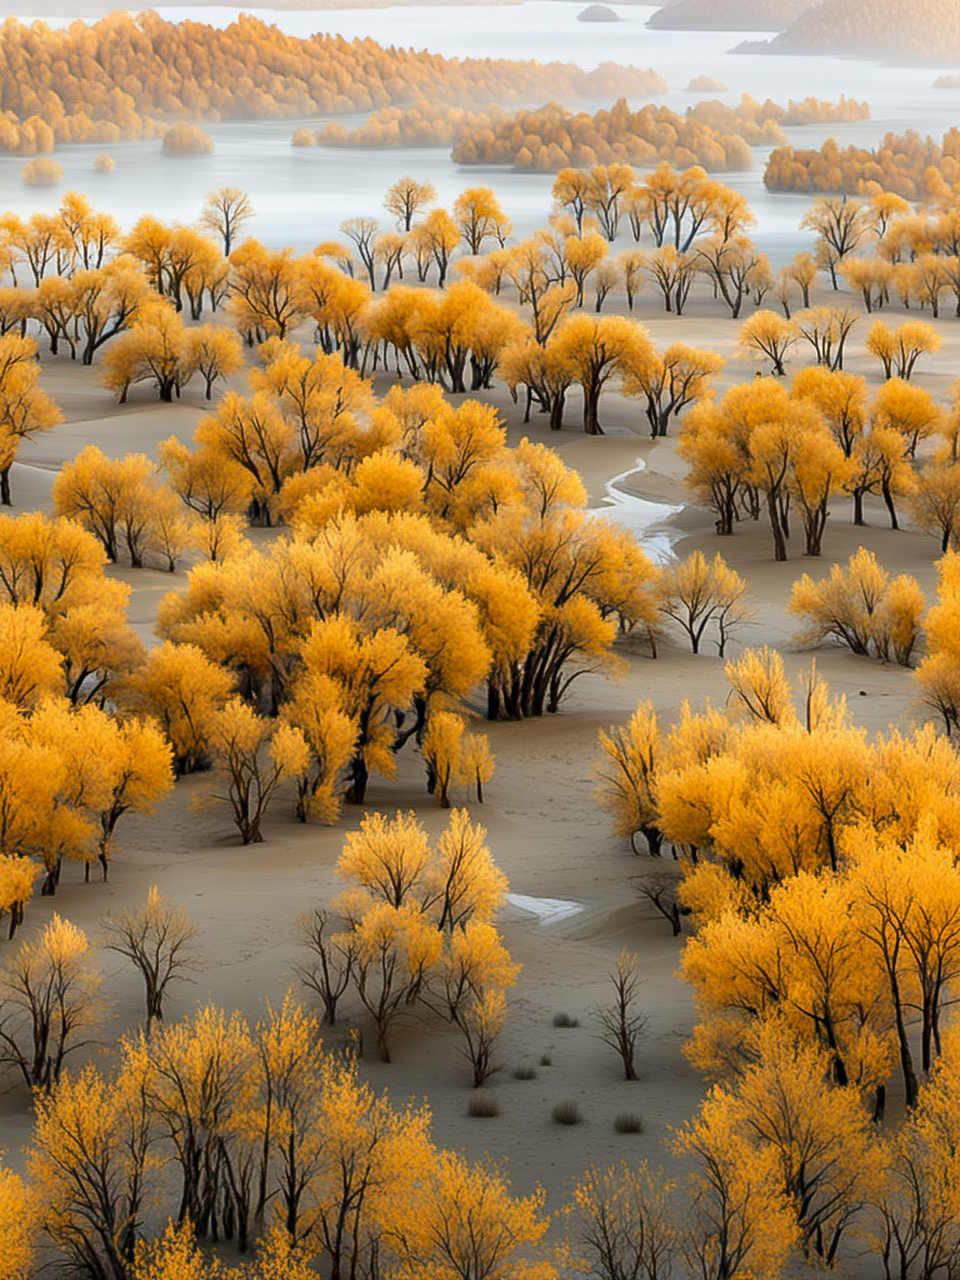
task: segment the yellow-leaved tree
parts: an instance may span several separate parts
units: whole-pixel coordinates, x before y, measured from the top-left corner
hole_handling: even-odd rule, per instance
[[[138,970],[144,982],[147,1023],[163,1018],[163,1003],[169,984],[195,965],[195,952],[193,944],[198,929],[181,904],[161,894],[156,886],[152,886],[143,904],[136,909],[128,907],[116,914],[110,912],[100,921],[105,947],[129,959]]]
[[[603,1169],[591,1164],[574,1186],[571,1199],[564,1207],[565,1245],[573,1259],[606,1277],[623,1275],[651,1277],[669,1273],[679,1258],[681,1239],[672,1201],[676,1184],[665,1178],[660,1170],[653,1174],[647,1162],[624,1162]]]
[[[39,432],[49,430],[63,420],[57,404],[38,386],[40,367],[35,358],[37,351],[36,343],[31,339],[8,333],[0,336],[0,501],[5,506],[11,506],[10,471],[22,442]]]
[[[3,1253],[0,1259],[0,1279],[5,1280],[27,1280],[33,1274],[42,1214],[41,1202],[36,1190],[28,1181],[7,1168],[0,1168],[0,1219],[3,1223]]]
[[[920,619],[925,607],[925,598],[915,578],[902,574],[892,581],[871,553],[862,547],[848,559],[847,566],[833,565],[829,576],[815,583],[806,573],[793,584],[788,611],[808,622],[806,628],[795,637],[802,643],[815,644],[832,637],[858,654],[875,656],[885,661],[893,658],[903,665],[909,665],[920,632]]]
[[[471,821],[466,810],[455,810],[434,847],[412,813],[367,814],[358,831],[347,834],[337,871],[353,884],[330,905],[347,926],[342,933],[330,933],[328,914],[321,910],[302,922],[302,933],[313,954],[312,964],[300,966],[301,977],[322,999],[326,1019],[333,1021],[340,998],[350,985],[375,1025],[379,1053],[389,1061],[389,1033],[406,1008],[419,1001],[460,1029],[477,1086],[495,1070],[491,1052],[506,1013],[504,988],[514,985],[520,967],[513,964],[492,921],[506,894],[507,880],[492,861],[484,829]]]
[[[374,770],[389,778],[395,775],[394,736],[390,720],[393,711],[408,708],[415,695],[423,690],[427,676],[426,664],[406,638],[392,627],[385,627],[366,635],[355,621],[341,614],[336,614],[314,624],[301,650],[305,670],[309,676],[325,676],[336,681],[341,691],[340,709],[358,727],[351,758],[348,764],[349,780],[347,798],[351,803],[363,804],[370,773]]]
[[[391,1243],[402,1259],[401,1277],[446,1280],[464,1276],[480,1276],[496,1280],[556,1280],[556,1268],[548,1262],[524,1259],[523,1251],[539,1244],[550,1222],[543,1212],[545,1193],[539,1190],[524,1198],[511,1197],[505,1175],[490,1161],[472,1166],[463,1156],[452,1152],[441,1152],[424,1180],[417,1214],[412,1215],[391,1234]]]
[[[630,839],[631,847],[637,852],[636,835],[641,832],[646,839],[649,856],[659,857],[663,838],[658,822],[657,775],[662,753],[662,736],[653,704],[647,701],[639,704],[627,726],[615,726],[599,732],[599,742],[607,757],[596,768],[598,783],[595,794],[596,802],[612,814],[611,828],[616,835]]]
[[[696,550],[682,562],[663,570],[657,585],[660,611],[679,626],[689,639],[693,653],[697,654],[706,629],[712,622],[715,626],[718,655],[724,658],[727,641],[734,632],[750,621],[754,613],[749,601],[749,589],[743,578],[725,562],[718,551],[709,563],[701,551]]]
[[[3,1016],[0,1022],[0,1060],[17,1070],[28,1087],[48,1092],[59,1082],[67,1056],[86,1043],[86,1036],[99,1022],[104,1008],[99,995],[103,977],[85,933],[56,913],[35,940],[23,942],[16,954],[8,958],[0,971],[0,994],[3,1000]]]
[[[150,1203],[159,1192],[156,1163],[149,1152],[156,1137],[155,1117],[148,1108],[140,1079],[126,1064],[108,1079],[90,1063],[73,1073],[66,1073],[52,1092],[36,1095],[37,1119],[26,1161],[30,1177],[44,1206],[44,1229],[58,1259],[79,1274],[130,1276],[137,1242],[144,1230]]]
[[[202,808],[213,802],[228,803],[243,845],[262,842],[262,822],[275,791],[284,779],[302,776],[308,765],[309,749],[301,730],[287,722],[274,723],[259,715],[235,696],[221,708],[212,713],[209,734],[210,753],[221,784],[226,784],[226,794],[214,792],[198,797],[197,804]]]
[[[829,1264],[836,1259],[840,1244],[874,1189],[877,1176],[877,1150],[869,1116],[856,1089],[826,1084],[827,1066],[824,1055],[814,1047],[797,1045],[772,1018],[758,1033],[755,1060],[730,1087],[715,1086],[702,1106],[697,1119],[680,1131],[677,1147],[700,1158],[699,1178],[714,1199],[718,1172],[735,1151],[743,1162],[743,1216],[726,1244],[739,1238],[740,1248],[782,1250],[796,1239],[806,1257]],[[748,1190],[748,1179],[757,1170],[766,1169],[769,1182],[766,1197],[756,1184]],[[770,1221],[762,1234],[758,1231],[766,1214],[789,1216],[776,1234]],[[730,1168],[724,1179],[731,1191],[739,1180]],[[722,1236],[703,1245],[715,1249],[726,1247]],[[776,1251],[767,1257],[767,1265],[776,1273]],[[746,1273],[756,1274],[757,1258]]]
[[[150,651],[145,663],[123,682],[118,694],[123,706],[134,713],[153,717],[162,728],[173,750],[175,771],[181,775],[201,766],[209,757],[215,716],[233,692],[233,679],[229,673],[206,657],[196,645],[166,643]]]
[[[452,780],[461,772],[462,742],[465,726],[462,718],[450,712],[438,711],[431,715],[421,745],[421,751],[428,770],[428,790],[435,792],[442,808],[450,808],[449,790]]]
[[[641,360],[651,344],[646,329],[638,323],[624,317],[596,317],[580,314],[565,320],[557,335],[557,350],[559,355],[570,363],[583,392],[583,430],[589,434],[602,434],[599,419],[599,402],[604,387],[611,378],[622,374]]]

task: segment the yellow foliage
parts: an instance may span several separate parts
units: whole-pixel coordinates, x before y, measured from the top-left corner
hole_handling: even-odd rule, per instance
[[[0,1279],[5,1280],[29,1280],[33,1274],[38,1231],[40,1226],[42,1207],[37,1191],[22,1178],[8,1169],[0,1167],[0,1219],[3,1223],[3,1253],[0,1262]]]
[[[791,690],[786,678],[782,656],[778,651],[765,645],[762,650],[747,649],[738,661],[726,663],[725,673],[734,694],[734,708],[755,721],[780,726],[788,726],[795,722],[796,717],[791,698]]]
[[[215,714],[232,692],[233,682],[230,674],[212,662],[194,645],[166,642],[151,651],[142,667],[123,682],[120,696],[125,706],[137,713],[155,717],[167,735],[174,752],[176,767],[181,773],[195,768],[209,750]]]
[[[817,643],[832,636],[860,655],[871,652],[883,661],[892,657],[907,666],[916,642],[924,599],[916,580],[903,574],[892,582],[871,553],[862,547],[849,560],[846,567],[834,564],[828,577],[815,584],[806,573],[794,583],[788,608],[791,613],[809,620],[809,626],[796,637],[802,643]]]
[[[635,837],[638,832],[644,833],[651,856],[658,856],[662,839],[658,823],[657,782],[662,750],[662,739],[656,714],[651,702],[640,702],[626,727],[614,726],[609,731],[599,730],[599,743],[608,758],[594,769],[599,782],[595,792],[595,801],[613,814],[612,829],[615,835],[629,838],[636,852]]]
[[[0,974],[0,991],[9,1014],[3,1025],[4,1052],[16,1067],[27,1085],[48,1093],[60,1080],[66,1057],[80,1047],[86,1034],[99,1023],[105,1008],[99,994],[103,977],[84,931],[55,913],[36,939],[22,942],[16,954],[6,959]]]
[[[276,789],[285,778],[302,775],[307,768],[309,749],[301,731],[289,722],[273,723],[257,714],[245,703],[235,696],[210,714],[208,741],[213,760],[227,788],[227,796],[198,796],[198,803],[205,805],[212,799],[224,799],[230,804],[243,845],[262,841],[261,824]],[[262,758],[266,750],[270,763]]]
[[[448,808],[450,804],[449,789],[452,780],[460,771],[464,723],[461,717],[449,712],[436,711],[431,714],[421,745],[421,751],[441,807]]]
[[[170,155],[190,154],[210,154],[214,149],[213,138],[185,120],[170,127],[163,135],[163,150]]]
[[[424,1180],[418,1212],[397,1229],[396,1245],[403,1261],[402,1276],[422,1280],[453,1280],[465,1274],[477,1274],[496,1280],[555,1280],[557,1272],[549,1263],[524,1260],[521,1251],[540,1242],[550,1222],[542,1213],[544,1194],[541,1190],[525,1197],[512,1197],[503,1173],[491,1162],[471,1165],[461,1156],[451,1152],[441,1152]]]
[[[0,695],[5,701],[25,707],[32,707],[46,698],[59,693],[63,686],[60,656],[45,638],[46,622],[41,609],[25,605],[1,604],[0,609]]]

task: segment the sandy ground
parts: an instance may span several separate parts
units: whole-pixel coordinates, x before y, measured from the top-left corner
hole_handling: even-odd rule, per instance
[[[507,1160],[518,1192],[542,1183],[555,1210],[587,1163],[620,1159],[671,1160],[663,1142],[696,1108],[704,1087],[682,1054],[694,1017],[689,993],[676,975],[681,944],[638,890],[649,874],[674,874],[675,864],[633,856],[627,844],[612,837],[593,797],[598,728],[627,720],[640,698],[650,698],[669,720],[682,699],[724,701],[723,663],[710,652],[694,657],[669,640],[655,662],[632,640],[623,645],[626,675],[616,684],[592,675],[577,681],[561,714],[533,722],[485,725],[498,761],[485,806],[471,806],[515,895],[570,904],[563,919],[543,918],[549,904],[509,905],[499,919],[507,947],[523,967],[498,1055],[505,1069],[492,1081],[503,1111],[492,1120],[467,1117],[470,1076],[451,1033],[414,1020],[399,1033],[392,1065],[364,1058],[362,1072],[397,1100],[428,1098],[438,1143]],[[142,899],[151,884],[185,903],[200,928],[203,958],[194,983],[173,989],[168,1014],[181,1016],[209,998],[256,1019],[266,999],[278,1001],[293,979],[291,966],[301,954],[292,925],[298,912],[326,901],[338,888],[333,872],[344,835],[362,816],[348,809],[333,828],[295,823],[290,795],[277,800],[267,820],[263,845],[241,849],[225,811],[192,811],[190,801],[208,782],[198,777],[182,780],[156,817],[123,819],[109,883],[83,885],[78,867],[67,866],[58,896],[29,904],[25,937],[58,911],[93,933],[104,912]],[[783,649],[792,675],[810,663],[792,644],[793,622],[784,611],[792,582],[802,572],[824,573],[864,542],[891,572],[914,572],[932,597],[937,543],[917,531],[892,532],[874,507],[866,529],[854,530],[846,502],[831,517],[820,562],[807,562],[794,544],[790,562],[776,565],[765,526],[740,527],[733,538],[717,539],[710,514],[687,504],[668,525],[680,556],[695,547],[721,552],[751,583],[758,607],[755,622],[730,646],[733,657],[747,644],[771,643]],[[16,509],[48,508],[55,471],[89,441],[116,455],[132,450],[155,456],[158,442],[173,432],[188,440],[205,403],[192,387],[175,407],[154,404],[143,387],[120,409],[96,383],[97,372],[46,357],[43,384],[63,408],[65,424],[25,446],[11,476]],[[578,430],[576,397],[571,397],[567,429],[551,434],[540,418],[525,427],[505,391],[492,392],[515,442],[523,433],[552,444],[583,477],[594,505],[603,506],[609,480],[620,475],[622,488],[661,503],[687,501],[673,439],[651,443],[637,405],[612,394],[601,403],[606,435],[589,439]],[[849,698],[854,718],[872,730],[909,725],[916,714],[910,673],[828,648],[817,654],[818,671]],[[623,946],[638,952],[645,980],[640,999],[649,1019],[639,1054],[640,1081],[623,1082],[617,1058],[598,1038],[595,1010],[610,994],[609,975]],[[712,304],[699,299],[688,318],[664,316],[650,296],[640,314],[660,346],[679,338],[733,355],[736,327]],[[371,781],[369,807],[411,808],[434,835],[447,819],[425,792],[422,764],[408,746],[395,782]],[[103,1032],[104,1049],[140,1016],[139,981],[112,956],[103,957],[114,1010]],[[116,570],[132,587],[131,620],[147,640],[161,595],[183,584],[184,574]],[[15,1165],[30,1127],[28,1098],[15,1086],[0,1097],[0,1142]],[[943,396],[957,366],[960,325],[943,320],[944,350],[922,361],[919,382]],[[565,1098],[579,1101],[586,1121],[569,1129],[550,1122],[551,1107]],[[642,1113],[642,1134],[618,1135],[612,1120],[623,1109]],[[752,376],[753,365],[731,359],[720,386]],[[876,376],[873,365],[854,342],[848,368]],[[575,1028],[554,1027],[557,1012],[580,1020]],[[513,1078],[519,1064],[536,1067],[532,1081]]]

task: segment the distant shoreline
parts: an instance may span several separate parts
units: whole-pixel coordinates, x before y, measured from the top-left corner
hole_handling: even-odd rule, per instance
[[[246,6],[230,0],[203,0],[196,8],[238,8],[271,11],[319,11],[349,9],[383,10],[395,7],[478,7],[490,5],[519,6],[524,0],[389,0],[351,0],[348,4],[343,0],[258,0]],[[108,0],[85,0],[83,14],[78,16],[76,0],[34,0],[34,3],[0,4],[0,18],[14,17],[27,23],[46,18],[75,17],[80,21],[97,20],[117,11],[136,13],[148,7],[163,16],[164,9],[185,7],[170,0],[161,0],[148,6],[112,3]]]

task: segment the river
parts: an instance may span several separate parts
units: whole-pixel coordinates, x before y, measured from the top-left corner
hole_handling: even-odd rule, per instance
[[[957,118],[957,91],[933,90],[932,79],[952,68],[883,68],[872,62],[806,57],[736,55],[729,51],[743,38],[756,38],[758,33],[650,31],[643,25],[655,7],[640,5],[619,7],[620,23],[587,24],[576,21],[581,4],[567,0],[531,0],[523,5],[329,10],[319,12],[247,10],[297,36],[326,31],[353,37],[368,36],[384,44],[426,48],[450,56],[516,57],[575,62],[588,69],[608,59],[653,68],[669,79],[671,91],[654,99],[680,112],[698,100],[684,89],[693,76],[709,75],[729,85],[723,99],[733,104],[743,92],[782,102],[811,95],[832,100],[842,93],[869,101],[873,118],[867,122],[793,129],[788,136],[798,145],[817,145],[830,133],[840,141],[874,146],[886,131],[913,128],[939,137]],[[543,225],[549,211],[552,176],[453,165],[446,148],[412,148],[381,151],[291,147],[290,138],[299,121],[243,122],[207,126],[217,145],[213,156],[167,158],[156,141],[62,148],[55,156],[66,172],[60,188],[27,188],[19,181],[24,157],[0,156],[0,188],[4,208],[22,216],[55,208],[64,189],[84,190],[97,207],[109,210],[126,227],[147,210],[164,221],[193,222],[206,192],[226,183],[249,191],[257,215],[245,230],[268,244],[303,251],[336,234],[341,221],[352,216],[383,217],[383,192],[401,175],[411,173],[435,184],[440,202],[448,205],[465,186],[482,183],[494,187],[521,237]],[[753,171],[721,176],[747,197],[759,221],[753,236],[777,267],[810,243],[797,227],[809,197],[768,193],[762,186],[765,149],[756,149]],[[239,9],[196,6],[161,10],[168,20],[195,19],[223,26],[236,18]],[[93,158],[105,149],[116,159],[116,170],[103,174],[92,172]],[[63,25],[68,19],[50,18],[49,25]],[[82,0],[74,17],[83,17]]]

